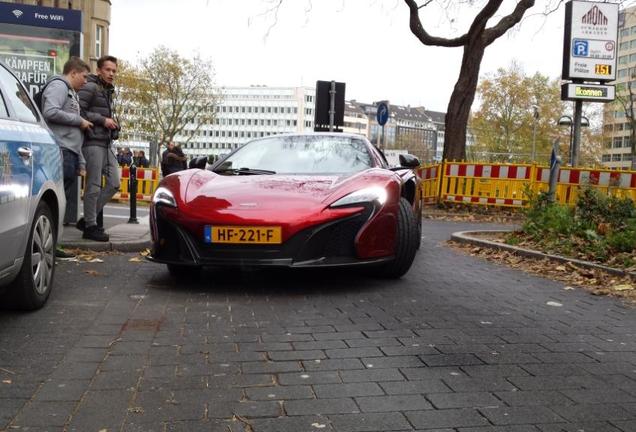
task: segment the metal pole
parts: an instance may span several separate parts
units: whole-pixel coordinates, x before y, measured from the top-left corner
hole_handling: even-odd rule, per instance
[[[382,125],[382,138],[381,142],[382,144],[381,149],[384,150],[386,149],[385,134],[385,125]]]
[[[573,167],[579,164],[580,149],[581,131],[582,109],[582,101],[575,101],[575,109],[573,122],[574,124],[573,128],[574,130],[573,134],[572,155],[572,160],[571,162]]]
[[[329,132],[333,132],[334,128],[335,118],[335,101],[336,87],[336,83],[335,81],[331,81],[331,87],[329,92],[330,94],[330,99],[329,122]]]
[[[570,166],[573,166],[572,162],[573,158],[573,130],[574,124],[572,118],[571,121],[570,125],[569,142],[569,161]]]
[[[139,224],[136,214],[136,206],[137,184],[137,176],[136,172],[137,168],[133,162],[129,168],[129,187],[130,213],[130,217],[127,223],[135,224]]]
[[[534,109],[533,116],[534,120],[533,124],[533,128],[532,149],[532,162],[536,162],[536,132],[537,120],[539,115],[538,111],[538,107],[535,105],[533,105],[533,111]]]

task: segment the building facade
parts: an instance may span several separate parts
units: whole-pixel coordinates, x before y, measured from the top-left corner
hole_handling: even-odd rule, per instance
[[[345,133],[357,134],[368,138],[370,120],[362,105],[353,100],[351,101],[345,101],[344,124],[342,130]]]
[[[63,9],[77,10],[82,12],[82,33],[81,56],[91,67],[94,72],[97,59],[103,55],[109,54],[109,31],[111,12],[111,0],[3,0],[2,3],[9,3]]]
[[[219,155],[227,153],[252,139],[284,133],[303,132],[313,131],[315,100],[315,89],[307,87],[281,87],[252,86],[248,87],[224,87],[219,89],[222,101],[216,108],[216,115],[213,123],[200,125],[198,130],[192,135],[197,125],[191,124],[186,126],[184,135],[175,136],[175,142],[181,145],[185,153],[191,156],[200,155]]]
[[[631,146],[630,133],[633,121],[626,113],[626,109],[621,100],[629,107],[629,92],[626,86],[632,86],[632,91],[636,94],[636,7],[631,7],[619,12],[619,25],[618,56],[616,76],[616,85],[617,101],[604,105],[603,134],[603,142],[602,165],[614,168],[627,168],[631,166]],[[636,95],[631,99],[636,101]]]

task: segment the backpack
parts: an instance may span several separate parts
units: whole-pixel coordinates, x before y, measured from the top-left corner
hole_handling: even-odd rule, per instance
[[[71,89],[70,85],[63,79],[58,77],[59,78],[54,78],[49,81],[40,87],[40,88],[33,97],[33,99],[36,105],[40,112],[42,112],[43,108],[43,94],[45,90],[48,85],[49,84],[54,81],[59,80],[64,82],[69,90]]]

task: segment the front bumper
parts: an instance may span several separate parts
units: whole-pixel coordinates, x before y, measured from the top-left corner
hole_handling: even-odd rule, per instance
[[[308,228],[297,233],[280,245],[245,245],[207,244],[179,225],[164,217],[161,207],[154,209],[154,231],[153,246],[148,260],[160,263],[197,266],[282,267],[328,267],[370,265],[380,264],[391,260],[393,256],[369,259],[360,259],[356,257],[355,241],[359,231],[374,213],[371,207],[351,216]]]

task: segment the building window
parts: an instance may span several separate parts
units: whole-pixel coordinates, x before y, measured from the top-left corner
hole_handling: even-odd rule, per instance
[[[619,64],[627,64],[628,62],[629,57],[627,56],[622,56],[620,57],[619,58]]]
[[[622,147],[622,143],[623,139],[622,137],[615,137],[613,141],[613,148],[620,148]]]
[[[629,48],[630,44],[630,42],[622,42],[619,46],[619,50],[623,51]],[[634,42],[633,40],[632,42]]]
[[[612,162],[620,162],[621,160],[621,156],[623,155],[619,154],[613,154],[612,157]]]
[[[607,154],[603,154],[605,155],[602,155],[602,162],[610,162],[611,158],[611,155]]]
[[[104,27],[100,25],[96,25],[95,40],[95,57],[98,58],[102,57],[103,53],[104,28]]]

